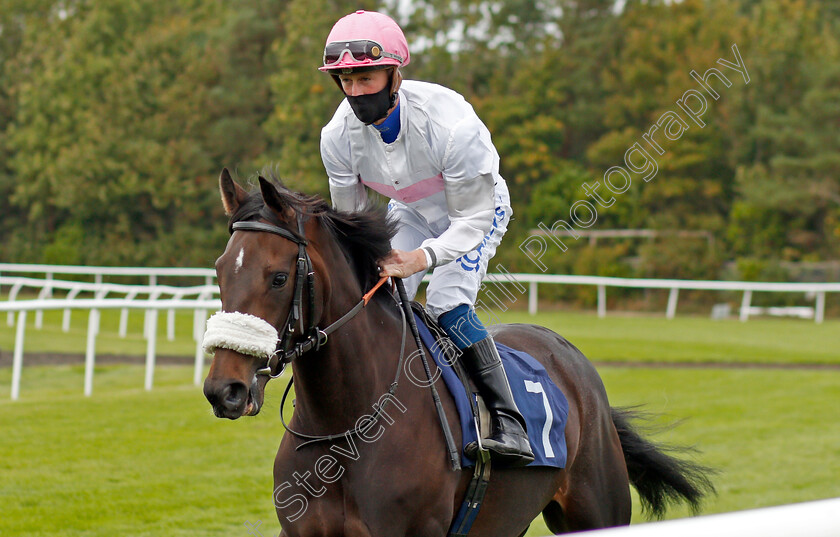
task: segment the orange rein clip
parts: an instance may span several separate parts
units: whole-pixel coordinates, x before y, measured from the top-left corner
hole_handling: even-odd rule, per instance
[[[369,301],[375,293],[388,279],[388,277],[382,277],[376,285],[361,298],[364,302],[365,306],[367,305]]]

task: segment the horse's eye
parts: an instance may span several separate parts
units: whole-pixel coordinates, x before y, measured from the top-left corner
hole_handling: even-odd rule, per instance
[[[273,278],[272,283],[272,287],[279,288],[284,286],[288,278],[288,274],[284,273],[276,273]]]

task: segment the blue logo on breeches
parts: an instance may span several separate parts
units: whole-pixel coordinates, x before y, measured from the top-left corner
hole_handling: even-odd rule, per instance
[[[491,229],[480,244],[474,251],[474,258],[469,256],[471,252],[456,259],[456,260],[465,271],[479,271],[481,257],[483,249],[498,227],[498,221],[506,216],[503,208],[497,207],[495,210],[495,214]]]

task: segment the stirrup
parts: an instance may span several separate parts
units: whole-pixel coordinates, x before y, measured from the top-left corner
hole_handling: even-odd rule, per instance
[[[492,439],[482,439],[482,446],[484,449],[479,450],[478,443],[474,441],[467,444],[464,449],[465,456],[473,460],[477,460],[477,457],[483,457],[485,453],[489,455],[490,459],[500,467],[514,468],[526,466],[535,460],[527,438],[512,435],[508,435],[509,437],[523,443],[527,448],[523,449],[522,446],[512,446],[498,442]],[[506,452],[493,448],[507,447],[511,450]]]

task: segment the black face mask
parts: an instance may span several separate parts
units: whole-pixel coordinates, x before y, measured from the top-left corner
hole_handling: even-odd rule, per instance
[[[349,103],[357,118],[366,125],[370,125],[377,121],[386,117],[389,109],[393,106],[396,98],[396,94],[390,95],[390,83],[377,93],[357,96],[346,96]]]

